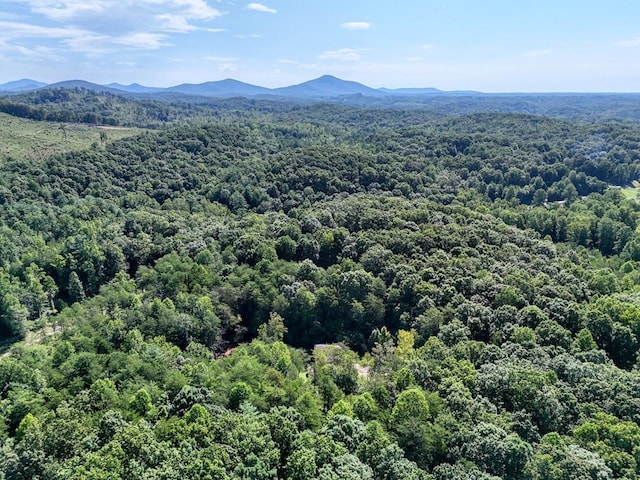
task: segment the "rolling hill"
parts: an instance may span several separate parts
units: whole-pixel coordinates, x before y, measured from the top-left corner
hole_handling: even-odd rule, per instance
[[[20,92],[38,89],[47,85],[46,83],[30,79],[21,79],[19,80],[11,81],[6,83],[0,84],[0,92]]]

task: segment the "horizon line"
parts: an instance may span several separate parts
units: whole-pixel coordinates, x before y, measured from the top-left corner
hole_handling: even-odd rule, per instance
[[[183,82],[165,87],[145,85],[136,81],[126,84],[119,82],[99,83],[79,78],[66,79],[53,82],[47,82],[26,77],[7,81],[0,83],[0,87],[10,84],[22,82],[31,82],[45,84],[36,88],[24,90],[0,90],[0,93],[22,93],[42,89],[62,83],[71,82],[84,82],[94,85],[128,93],[133,93],[112,86],[130,87],[137,86],[149,89],[166,90],[182,86],[200,86],[211,83],[221,83],[227,81],[232,81],[244,84],[248,86],[269,90],[277,90],[307,84],[328,77],[347,83],[355,84],[372,90],[384,92],[386,90],[392,92],[400,90],[430,90],[441,93],[460,93],[494,95],[582,95],[586,94],[607,95],[639,95],[640,91],[591,90],[510,90],[492,91],[469,89],[455,89],[447,90],[431,86],[373,87],[359,81],[344,79],[331,74],[325,74],[304,81],[277,87],[268,87],[251,83],[231,77],[227,77],[216,80],[208,80],[198,83]]]

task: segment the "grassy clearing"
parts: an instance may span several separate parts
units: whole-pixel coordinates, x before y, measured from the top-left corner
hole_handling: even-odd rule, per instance
[[[622,194],[628,199],[635,200],[637,199],[639,194],[640,194],[640,182],[635,180],[634,180],[631,187],[626,187],[621,189]]]
[[[129,136],[139,132],[139,129],[131,128],[104,128],[85,125],[35,121],[20,118],[0,113],[0,160],[10,157],[40,160],[52,154],[57,153],[90,148],[94,144],[100,146],[105,138],[107,142]]]

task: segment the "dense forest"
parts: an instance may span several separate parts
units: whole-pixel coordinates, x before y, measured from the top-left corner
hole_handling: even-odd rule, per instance
[[[34,119],[154,127],[139,134],[40,159],[0,158],[0,408],[0,479],[250,479],[599,480],[640,478],[640,208],[633,185],[640,175],[640,129],[632,96],[624,104],[580,97],[566,115],[554,115],[554,98],[540,100],[546,115],[533,115],[514,98],[498,98],[494,104],[450,96],[399,106],[232,100],[168,103],[62,89],[0,99],[0,111]],[[74,103],[63,119],[65,101]]]

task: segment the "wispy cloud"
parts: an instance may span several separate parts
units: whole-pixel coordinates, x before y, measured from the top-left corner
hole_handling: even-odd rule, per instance
[[[38,45],[31,48],[34,52],[54,52],[56,46],[62,48],[93,55],[110,52],[123,46],[137,49],[152,50],[169,45],[166,41],[169,37],[163,33],[134,32],[122,35],[104,35],[73,27],[45,27],[16,22],[0,22],[0,38],[4,44],[25,39],[47,40],[48,46]]]
[[[85,2],[74,0],[59,1],[38,0],[20,2],[28,4],[32,12],[45,16],[52,20],[63,21],[72,20],[79,17],[84,17],[104,13],[109,7],[110,1],[100,0],[89,2]]]
[[[341,24],[341,27],[345,29],[354,31],[355,30],[367,30],[373,28],[373,24],[368,22],[346,22]]]
[[[238,70],[237,62],[238,58],[234,57],[222,56],[208,56],[203,59],[216,63],[217,69],[222,72],[233,72]]]
[[[133,16],[145,12],[153,12],[155,8],[165,12],[178,12],[190,18],[206,20],[215,18],[223,14],[220,11],[209,6],[205,0],[138,0],[134,3],[117,0],[93,0],[89,2],[82,0],[14,0],[28,5],[32,12],[43,15],[53,20],[68,21],[82,18],[86,19],[99,15],[107,15],[115,11],[129,11]]]
[[[169,46],[170,44],[163,41],[167,39],[167,35],[141,32],[131,34],[119,37],[116,37],[109,39],[113,43],[135,48],[146,49],[150,49],[152,50],[157,49],[163,46]]]
[[[361,57],[359,51],[355,49],[343,48],[343,49],[327,51],[324,52],[318,56],[318,59],[323,60],[331,60],[343,62],[355,62],[359,61]]]
[[[163,14],[155,16],[160,22],[159,29],[165,32],[174,33],[186,33],[192,31],[223,32],[227,30],[223,28],[210,28],[197,26],[190,23],[185,16],[181,15],[167,14]]]
[[[523,56],[528,57],[539,57],[546,56],[554,52],[550,49],[538,49],[536,50],[529,51],[523,54]]]
[[[289,59],[278,59],[277,62],[281,64],[285,64],[296,65],[300,63],[296,61]]]
[[[81,36],[89,32],[85,30],[72,27],[46,27],[19,22],[0,22],[0,39],[7,39],[26,38],[30,37],[59,39],[70,38],[76,36]]]
[[[29,48],[22,45],[18,45],[4,44],[0,43],[2,50],[6,52],[11,52],[19,54],[22,58],[43,60],[41,59],[50,60],[58,60],[61,58],[54,53],[52,49],[46,47],[38,46],[34,48]]]
[[[236,38],[242,39],[255,38],[261,38],[262,36],[261,34],[257,34],[253,33],[254,34],[237,34],[233,36]]]
[[[185,16],[181,15],[173,14],[162,14],[155,17],[161,21],[163,29],[170,32],[187,32],[199,29],[194,25],[190,24]]]
[[[208,56],[204,58],[205,60],[220,63],[229,63],[234,62],[238,59],[234,57],[213,56]]]
[[[246,7],[246,9],[251,10],[269,13],[273,13],[273,14],[277,13],[277,10],[270,8],[265,5],[258,3],[249,3]]]
[[[205,0],[136,0],[136,2],[124,2],[120,0],[93,0],[89,2],[82,0],[11,0],[15,3],[23,4],[35,16],[28,21],[0,22],[0,38],[23,41],[44,42],[40,46],[66,48],[91,55],[109,52],[123,46],[134,49],[151,50],[171,45],[169,39],[174,34],[183,34],[198,30],[214,32],[224,30],[209,28],[202,24],[224,14],[220,11],[209,6]],[[37,20],[37,16],[44,17],[49,20],[47,27]],[[57,45],[51,41],[58,41]]]
[[[636,47],[640,46],[640,36],[632,39],[617,42],[615,45],[617,46],[630,47]]]
[[[75,52],[80,52],[90,56],[96,56],[112,52],[117,48],[108,42],[109,37],[102,35],[98,35],[87,32],[84,34],[71,37],[65,39],[61,42],[65,49]]]
[[[426,50],[432,49],[435,46],[432,44],[424,44],[419,48]]]

